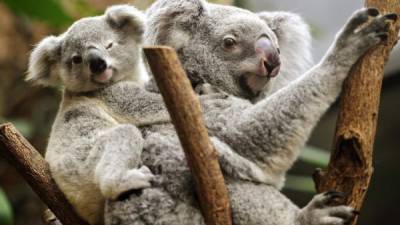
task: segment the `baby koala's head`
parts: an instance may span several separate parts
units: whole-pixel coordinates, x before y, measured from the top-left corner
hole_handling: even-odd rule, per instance
[[[58,36],[50,36],[41,41],[31,54],[30,59],[27,80],[39,84],[47,86],[51,86],[63,84],[66,90],[73,92],[85,92],[92,91],[122,80],[132,80],[139,79],[138,66],[140,62],[141,52],[142,35],[144,32],[144,15],[138,10],[132,6],[124,5],[110,7],[103,16],[84,18],[74,23],[65,33]]]

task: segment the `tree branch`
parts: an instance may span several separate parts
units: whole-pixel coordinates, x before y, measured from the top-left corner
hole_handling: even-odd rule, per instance
[[[358,210],[361,208],[373,171],[372,161],[374,140],[376,132],[379,105],[381,89],[384,72],[384,66],[388,59],[390,53],[397,41],[400,25],[397,23],[391,27],[390,36],[387,42],[369,51],[352,69],[348,78],[345,83],[340,106],[340,110],[336,130],[333,149],[327,171],[323,171],[319,170],[314,176],[318,193],[330,190],[335,190],[343,192],[347,194],[346,203]],[[376,7],[383,13],[387,13],[391,12],[400,13],[400,0],[366,0],[366,7]],[[355,219],[352,225],[356,224],[357,219]]]
[[[47,163],[40,154],[15,128],[11,123],[0,125],[0,150],[5,156],[12,166],[13,165],[29,184],[32,188],[44,202],[54,213],[63,225],[88,225],[86,222],[79,218],[70,204],[56,184],[52,177]]]
[[[197,191],[203,215],[207,224],[212,225],[231,225],[231,210],[227,188],[219,165],[217,153],[212,145],[205,127],[198,97],[196,96],[175,52],[172,48],[166,47],[153,47],[144,49],[155,78],[170,114],[173,123],[180,139],[181,144],[185,152],[186,157],[197,187]]]

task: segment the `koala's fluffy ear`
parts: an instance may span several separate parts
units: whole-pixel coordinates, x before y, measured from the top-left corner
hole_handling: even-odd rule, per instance
[[[117,5],[108,8],[105,13],[106,20],[113,28],[120,29],[125,32],[130,33],[134,36],[137,41],[141,42],[142,38],[145,28],[145,15],[140,11],[134,7],[129,5]]]
[[[158,0],[147,10],[148,27],[146,34],[146,44],[155,45],[153,44],[164,45],[173,45],[170,41],[170,36],[179,39],[182,44],[185,38],[190,38],[190,34],[196,31],[196,26],[202,17],[207,14],[207,2],[203,0]],[[172,47],[178,48],[176,45]]]
[[[310,34],[309,27],[302,17],[297,14],[288,12],[282,12],[276,11],[278,12],[264,12],[258,13],[258,16],[267,23],[270,28],[275,32],[279,39],[284,39],[289,37],[285,37],[286,34],[290,34],[291,36],[298,37],[302,39],[305,38],[310,39]]]
[[[57,69],[61,56],[61,37],[49,36],[41,41],[34,49],[30,56],[28,72],[26,80],[34,83],[46,86],[54,86],[58,84],[59,78]]]

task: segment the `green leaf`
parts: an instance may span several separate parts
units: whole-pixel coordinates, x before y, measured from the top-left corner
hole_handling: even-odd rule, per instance
[[[287,175],[286,179],[286,183],[285,188],[286,189],[303,192],[311,193],[315,193],[315,188],[314,183],[311,177],[302,176],[296,175]]]
[[[315,147],[309,146],[305,146],[307,147],[304,147],[300,155],[300,160],[301,160],[308,163],[324,168],[328,165],[330,156],[329,152],[326,151]]]
[[[3,2],[15,13],[20,15],[24,15],[34,19],[37,19],[48,23],[54,26],[60,26],[65,25],[72,22],[72,18],[66,14],[59,1],[55,0],[4,0]]]
[[[7,199],[5,194],[0,187],[0,224],[3,225],[11,225],[13,224],[12,217],[12,212],[11,207]]]

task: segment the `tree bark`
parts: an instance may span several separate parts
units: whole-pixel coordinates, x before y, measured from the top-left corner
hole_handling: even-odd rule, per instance
[[[327,171],[318,170],[314,176],[316,187],[318,192],[324,192],[330,190],[340,191],[346,194],[345,203],[353,207],[357,210],[361,208],[373,171],[372,161],[374,140],[376,131],[381,89],[384,72],[384,66],[388,59],[390,53],[397,41],[400,26],[398,22],[391,26],[389,38],[387,42],[376,47],[368,52],[352,69],[348,78],[345,83],[340,105],[340,110],[337,123],[333,149]],[[376,7],[384,14],[391,12],[400,13],[400,0],[366,0],[365,7]],[[357,217],[352,224],[356,224]]]
[[[208,225],[232,225],[231,209],[229,201],[228,191],[218,162],[218,156],[209,138],[207,130],[205,126],[198,98],[195,94],[175,52],[172,48],[166,47],[152,47],[144,50],[163,98],[167,107],[185,153],[186,157],[197,187],[196,187],[203,215]]]
[[[0,149],[8,161],[13,165],[29,184],[32,188],[44,202],[54,213],[63,225],[89,225],[81,219],[80,219],[64,195],[58,187],[53,179],[52,179],[48,164],[39,153],[15,128],[12,124],[4,124],[0,126]]]

